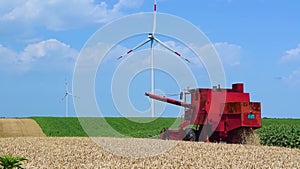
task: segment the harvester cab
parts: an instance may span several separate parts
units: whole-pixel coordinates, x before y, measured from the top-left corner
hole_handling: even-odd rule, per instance
[[[164,129],[159,136],[163,139],[181,140],[192,141],[212,141],[217,142],[224,141],[230,143],[245,143],[254,140],[250,140],[254,133],[254,130],[261,127],[261,106],[260,102],[250,102],[250,94],[244,92],[244,86],[242,83],[232,84],[232,88],[228,89],[223,89],[219,86],[215,86],[212,88],[203,88],[189,89],[185,92],[181,94],[181,98],[185,98],[184,101],[180,101],[158,95],[147,93],[144,94],[152,99],[153,99],[169,103],[178,106],[185,107],[184,120],[179,126],[177,130]],[[185,102],[188,94],[190,96],[189,103]]]

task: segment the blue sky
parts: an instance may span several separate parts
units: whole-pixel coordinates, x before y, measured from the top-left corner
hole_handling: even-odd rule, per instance
[[[17,1],[0,1],[0,75],[1,79],[0,90],[0,117],[47,116],[65,116],[65,103],[61,101],[65,91],[65,78],[71,84],[75,63],[81,49],[86,42],[95,32],[106,24],[127,15],[142,12],[152,12],[153,0],[115,0],[107,1],[97,0],[93,1],[89,0],[68,1],[62,0],[50,1],[21,0]],[[205,0],[201,1],[195,0],[184,1],[174,0],[158,0],[158,12],[172,14],[187,20],[199,28],[210,40],[215,46],[223,63],[228,87],[235,82],[244,82],[246,91],[251,93],[251,100],[262,102],[262,112],[264,117],[300,118],[300,113],[297,107],[299,103],[300,89],[300,13],[299,8],[300,2],[295,0],[282,1],[258,0],[245,1],[237,0]],[[139,102],[143,96],[144,88],[138,88],[142,81],[148,84],[145,72],[134,79],[132,86],[136,91],[129,94],[135,107],[141,104],[143,109],[148,106],[143,102]],[[101,84],[111,84],[100,77],[96,77],[96,94],[99,99],[109,97],[110,92],[102,93]],[[101,108],[107,116],[116,116],[117,114],[111,102]],[[130,48],[132,43],[138,42],[143,38],[137,37],[121,44],[125,46],[112,53]],[[175,81],[164,74],[157,72],[158,81],[165,79],[164,83]],[[181,89],[174,87],[169,89],[162,85],[165,93],[178,93]],[[170,45],[178,50],[183,49],[171,40],[162,38]],[[70,115],[76,116],[72,103],[70,98]],[[200,87],[210,87],[207,82],[201,83],[201,78],[198,83]],[[115,60],[111,59],[108,64],[114,64]],[[113,67],[107,72],[114,72]],[[72,86],[68,85],[70,92]]]

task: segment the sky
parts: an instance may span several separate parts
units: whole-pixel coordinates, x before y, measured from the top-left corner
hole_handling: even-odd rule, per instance
[[[72,0],[68,1],[62,0],[40,1],[34,0],[0,1],[0,117],[60,116],[66,116],[64,94],[65,96],[65,81],[68,81],[68,89],[72,94],[72,83],[74,70],[79,55],[87,41],[100,29],[106,25],[129,15],[146,12],[153,12],[153,0]],[[291,118],[300,118],[300,113],[298,108],[300,92],[300,13],[299,8],[300,2],[295,0],[253,0],[249,1],[233,0],[189,0],[185,1],[173,0],[157,0],[157,7],[158,12],[177,16],[196,26],[213,44],[221,59],[226,77],[226,87],[230,87],[232,83],[241,82],[245,84],[245,91],[250,93],[251,101],[258,101],[262,103],[262,117]],[[143,40],[144,36],[135,36],[127,39],[117,44],[108,55],[103,67],[99,68],[95,81],[95,94],[99,107],[105,116],[120,116],[120,112],[114,107],[111,91],[111,80],[117,67],[128,59],[116,60],[117,57]],[[149,70],[139,73],[132,81],[128,93],[131,102],[137,109],[148,110],[149,102],[144,95],[145,90],[149,91]],[[177,80],[160,71],[156,71],[156,87],[166,94],[175,94],[183,90],[175,84]],[[197,77],[198,87],[211,87],[204,67],[199,66],[191,69]],[[162,36],[161,39],[167,44],[176,50],[183,52],[185,57],[193,60],[193,54],[186,50],[185,46],[174,39]],[[69,96],[69,116],[76,116],[73,102],[80,101],[80,96],[76,97]],[[177,116],[178,109],[166,105],[166,116]],[[160,49],[159,45],[155,44],[156,50]],[[141,52],[147,52],[147,48],[143,48]],[[130,29],[130,24],[124,26]],[[178,99],[178,95],[173,98]]]

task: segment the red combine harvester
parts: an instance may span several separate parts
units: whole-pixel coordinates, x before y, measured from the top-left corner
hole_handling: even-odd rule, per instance
[[[207,88],[203,88],[189,89],[188,92],[182,93],[186,97],[190,94],[190,103],[183,102],[161,96],[148,93],[144,94],[153,99],[184,107],[185,107],[184,120],[179,126],[179,130],[171,130],[167,128],[163,129],[160,135],[160,139],[184,140],[189,141],[209,141],[216,142],[239,143],[245,143],[248,136],[253,134],[254,130],[261,127],[261,106],[260,102],[250,102],[250,94],[244,92],[244,86],[242,83],[233,84],[231,89],[224,89],[219,86],[215,86],[211,89]]]

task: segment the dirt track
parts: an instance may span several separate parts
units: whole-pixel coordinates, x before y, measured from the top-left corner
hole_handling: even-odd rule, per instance
[[[0,119],[0,137],[41,137],[45,136],[38,124],[33,120],[31,119],[18,119],[2,118],[4,119]]]

